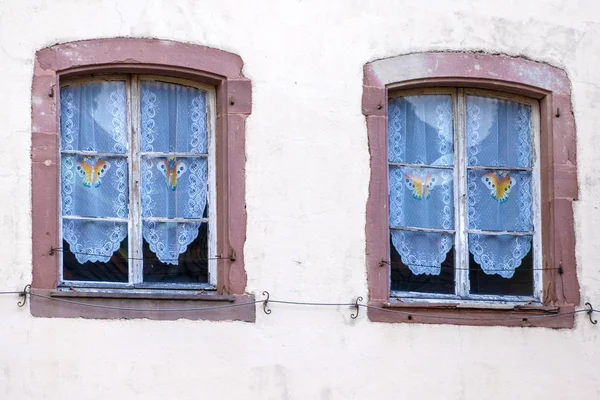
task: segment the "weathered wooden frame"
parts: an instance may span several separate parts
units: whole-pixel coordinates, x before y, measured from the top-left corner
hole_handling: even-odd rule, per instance
[[[413,168],[425,168],[453,170],[453,200],[455,225],[454,229],[440,229],[405,227],[390,227],[390,229],[409,231],[448,233],[454,235],[456,267],[454,271],[455,283],[455,294],[428,293],[401,291],[391,291],[390,297],[404,301],[443,302],[471,302],[495,304],[523,304],[540,303],[542,298],[541,271],[541,221],[539,187],[539,105],[537,100],[515,95],[479,89],[447,88],[422,88],[420,89],[396,90],[390,92],[389,99],[400,97],[426,95],[444,95],[452,97],[453,127],[453,165],[426,165],[388,162],[389,165]],[[467,172],[474,169],[490,170],[525,171],[532,173],[533,223],[534,228],[532,232],[495,232],[477,231],[485,234],[502,235],[532,236],[532,246],[534,258],[532,295],[528,296],[480,294],[470,294],[470,282],[468,270],[468,234],[474,232],[466,227],[468,210],[467,199]],[[532,109],[531,122],[532,167],[528,168],[509,167],[467,166],[466,100],[467,96],[473,95],[512,101],[527,105]]]
[[[59,262],[59,287],[96,288],[112,288],[183,289],[213,290],[217,282],[216,235],[216,191],[211,188],[216,188],[215,157],[215,92],[214,87],[196,82],[159,76],[130,74],[130,75],[105,75],[70,80],[66,79],[61,82],[61,88],[69,85],[111,81],[121,81],[125,84],[127,112],[127,131],[129,147],[127,153],[121,154],[73,150],[69,151],[61,150],[58,154],[86,155],[115,158],[126,158],[128,166],[128,209],[131,215],[126,218],[62,216],[61,220],[90,220],[128,223],[128,246],[131,256],[128,260],[128,282],[77,281],[64,279],[63,251],[58,252]],[[206,93],[206,114],[208,141],[208,154],[141,152],[140,147],[140,82],[157,80],[195,88]],[[143,218],[141,212],[141,184],[133,184],[133,182],[141,182],[140,169],[142,156],[152,158],[170,156],[181,158],[194,158],[203,157],[208,159],[209,191],[207,201],[209,208],[209,218]],[[149,283],[143,281],[142,222],[149,220],[160,222],[201,222],[209,224],[208,235],[208,254],[212,254],[208,261],[209,282],[203,283]],[[60,244],[63,237],[62,221],[59,227]],[[61,213],[61,200],[59,191],[59,216]]]
[[[37,51],[35,59],[32,94],[32,224],[33,274],[32,293],[50,297],[78,297],[93,305],[118,305],[123,308],[149,308],[164,309],[187,306],[198,308],[206,306],[250,302],[254,297],[245,293],[246,281],[243,250],[246,228],[245,197],[245,120],[251,112],[251,83],[242,73],[243,62],[239,56],[207,47],[160,40],[123,38],[83,41],[57,45]],[[129,74],[158,75],[201,83],[214,87],[216,92],[216,148],[217,246],[217,287],[214,292],[198,293],[192,295],[166,291],[141,293],[123,291],[117,295],[100,291],[75,290],[66,292],[56,290],[58,282],[59,258],[53,249],[61,246],[57,241],[59,229],[59,105],[60,85],[63,80],[93,75],[94,74]],[[89,307],[66,302],[53,301],[45,297],[32,296],[31,311],[34,316],[52,317],[129,318],[175,319],[180,318],[218,320],[229,319],[255,321],[255,307],[216,308],[210,311],[178,313],[161,311],[145,312]]]
[[[369,318],[375,322],[441,323],[467,325],[538,326],[558,328],[569,328],[574,326],[574,308],[580,301],[576,269],[575,246],[575,230],[572,206],[578,195],[576,164],[576,129],[571,107],[570,82],[565,72],[555,67],[520,58],[477,53],[420,53],[374,61],[365,65],[364,73],[362,109],[366,118],[371,164],[371,174],[367,206],[366,249],[370,305],[389,310],[369,309]],[[387,191],[387,99],[391,91],[430,87],[460,87],[489,90],[522,96],[539,101],[540,113],[540,192],[543,285],[542,305],[494,305],[439,302],[399,302],[390,297],[389,266],[386,262],[389,252],[388,206]],[[537,318],[552,314],[554,318]],[[400,309],[403,313],[388,312]]]

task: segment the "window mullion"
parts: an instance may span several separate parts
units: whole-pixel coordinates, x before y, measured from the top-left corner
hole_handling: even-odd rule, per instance
[[[470,288],[468,269],[469,262],[468,247],[467,221],[468,215],[466,157],[467,150],[466,129],[466,101],[463,89],[457,89],[456,102],[455,127],[456,135],[455,180],[457,189],[456,210],[456,253],[455,272],[456,294],[460,296],[468,296]]]
[[[130,173],[130,245],[130,264],[131,281],[134,285],[143,282],[143,256],[142,233],[141,210],[141,183],[140,160],[140,94],[138,77],[134,75],[131,79],[129,104],[130,116],[130,122],[129,127],[131,148],[129,157]]]
[[[214,90],[211,90],[207,92],[207,105],[206,109],[207,121],[208,149],[208,171],[209,175],[208,196],[209,221],[208,222],[208,255],[209,259],[208,264],[209,283],[215,287],[218,285],[217,262],[215,255],[218,255],[217,240],[217,192],[216,194],[217,183],[216,147],[217,148],[215,129],[216,131],[216,98]]]
[[[535,102],[531,104],[532,110],[531,133],[534,152],[533,153],[533,168],[532,179],[533,201],[532,209],[534,217],[533,255],[534,259],[533,267],[534,297],[538,300],[543,301],[543,286],[542,282],[543,274],[542,254],[541,217],[542,213],[541,208],[541,181],[540,142],[541,138],[540,125],[540,114],[539,103]]]

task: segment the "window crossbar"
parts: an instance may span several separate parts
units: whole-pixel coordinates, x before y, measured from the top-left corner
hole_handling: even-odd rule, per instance
[[[206,223],[210,220],[207,218],[178,218],[156,217],[142,217],[143,221],[148,222],[154,222],[177,223],[186,223],[197,222]]]
[[[390,226],[389,228],[392,230],[412,231],[415,232],[436,233],[446,233],[451,234],[455,233],[455,230],[442,229],[434,228],[424,228],[412,227],[408,227]]]
[[[166,158],[170,157],[183,158],[205,158],[209,155],[205,153],[183,153],[173,152],[169,153],[157,152],[141,152],[140,155],[144,157],[151,158]]]
[[[98,152],[94,151],[72,150],[61,150],[61,154],[66,155],[78,155],[87,156],[104,157],[108,157],[115,158],[117,157],[126,158],[130,155],[127,153],[120,153]]]
[[[72,215],[63,215],[62,218],[68,220],[74,220],[93,221],[112,222],[116,222],[127,223],[130,221],[126,218],[108,217],[88,217]]]
[[[484,166],[467,166],[467,169],[472,170],[482,170],[503,171],[522,171],[529,172],[533,171],[533,168],[527,167],[514,167]]]
[[[393,162],[389,162],[387,163],[391,166],[401,167],[420,168],[425,168],[440,169],[451,170],[454,168],[453,165],[438,165],[416,164],[411,163]]]
[[[472,234],[492,235],[497,236],[507,235],[512,236],[530,236],[534,235],[534,232],[529,232],[507,231],[497,231],[475,230],[467,230],[467,233]]]

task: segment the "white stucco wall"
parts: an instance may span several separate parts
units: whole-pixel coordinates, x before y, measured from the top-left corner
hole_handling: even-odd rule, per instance
[[[365,119],[361,113],[362,67],[368,61],[410,52],[434,50],[473,50],[520,55],[564,68],[572,81],[575,118],[577,122],[580,198],[576,205],[577,260],[582,299],[600,307],[600,280],[598,228],[600,224],[598,161],[600,154],[597,130],[600,91],[600,1],[493,1],[434,0],[424,1],[235,1],[148,0],[116,1],[0,0],[0,237],[0,290],[18,290],[31,281],[30,128],[31,83],[35,50],[57,43],[91,38],[125,36],[163,38],[206,45],[239,54],[245,62],[244,73],[253,82],[253,111],[247,122],[247,193],[248,229],[245,249],[249,291],[259,296],[266,289],[276,298],[290,300],[347,302],[359,295],[367,297],[364,233],[369,167]],[[562,330],[369,323],[363,309],[357,321],[350,320],[350,310],[271,305],[273,313],[267,317],[258,306],[256,323],[186,321],[47,319],[31,317],[27,308],[16,308],[16,296],[0,296],[0,399],[222,399],[535,399],[600,399],[600,325],[592,326],[583,313],[577,317],[575,330]]]

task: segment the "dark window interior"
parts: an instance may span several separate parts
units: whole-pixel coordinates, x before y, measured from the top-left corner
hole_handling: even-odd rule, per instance
[[[391,257],[391,291],[407,291],[427,293],[455,294],[454,273],[454,251],[449,251],[446,260],[442,263],[440,275],[414,275],[402,261],[400,256],[390,241]],[[533,296],[533,247],[523,259],[521,264],[516,270],[512,278],[504,278],[498,275],[489,275],[483,272],[474,259],[470,253],[469,267],[470,293],[475,294],[498,295],[510,295]]]
[[[439,275],[424,275],[426,274],[417,275],[413,274],[407,266],[403,263],[399,254],[394,247],[390,239],[391,259],[391,291],[408,291],[430,293],[455,294],[454,273],[454,247],[449,251],[445,260],[441,266],[441,271]]]
[[[491,275],[484,273],[471,254],[469,260],[470,269],[469,274],[471,294],[515,295],[529,296],[533,296],[533,245],[531,249],[523,259],[521,264],[516,270],[512,278],[507,279],[495,274]]]
[[[63,239],[63,280],[87,281],[96,282],[128,282],[128,238],[126,237],[121,243],[120,249],[116,251],[108,262],[87,262],[80,264],[77,260],[75,255],[71,250],[69,244]]]
[[[199,229],[198,237],[188,246],[186,251],[179,255],[178,265],[175,265],[162,263],[150,249],[148,243],[144,240],[143,246],[144,266],[143,272],[144,282],[161,283],[208,283],[208,224],[202,223]]]

